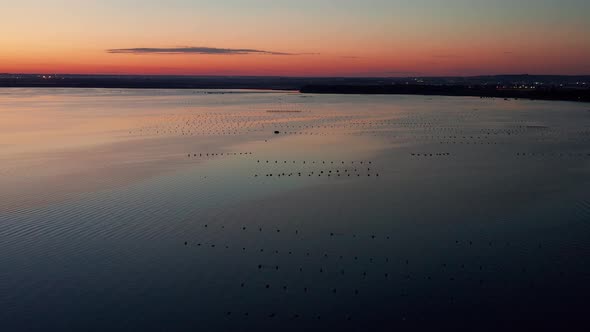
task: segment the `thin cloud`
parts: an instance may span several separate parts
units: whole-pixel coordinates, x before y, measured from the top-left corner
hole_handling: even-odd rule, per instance
[[[310,53],[290,53],[270,51],[265,50],[249,49],[216,48],[212,47],[171,47],[169,48],[130,48],[110,49],[106,50],[107,53],[116,54],[135,54],[139,55],[152,54],[190,54],[213,55],[245,55],[250,54],[273,55],[284,55],[288,56],[293,55],[310,55]]]

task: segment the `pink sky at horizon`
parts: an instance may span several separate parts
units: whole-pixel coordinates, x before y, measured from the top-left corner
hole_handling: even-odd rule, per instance
[[[0,29],[4,32],[0,46],[0,72],[21,73],[220,75],[275,76],[461,76],[495,74],[551,74],[590,75],[590,24],[583,13],[590,5],[582,0],[564,0],[559,6],[548,0],[523,0],[516,4],[510,1],[452,0],[443,5],[433,0],[418,0],[409,5],[406,1],[386,0],[355,1],[351,0],[296,1],[230,0],[215,4],[208,1],[171,1],[165,6],[156,1],[113,0],[80,2],[65,0],[51,0],[40,4],[35,1],[23,0],[5,7]],[[181,51],[177,54],[162,54],[157,52],[111,53],[111,49],[160,48],[173,48],[200,47],[209,49],[201,53]],[[244,55],[235,50],[253,50]],[[270,54],[261,52],[276,52],[289,54]]]

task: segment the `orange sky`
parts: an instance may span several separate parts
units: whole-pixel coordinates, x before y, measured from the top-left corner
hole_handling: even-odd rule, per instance
[[[432,0],[400,1],[393,0],[341,1],[229,0],[214,5],[209,1],[170,1],[164,5],[157,1],[112,0],[90,1],[49,0],[44,2],[21,0],[4,8],[0,28],[2,35],[0,45],[0,72],[27,73],[78,73],[231,75],[347,76],[395,76],[496,74],[515,73],[548,74],[590,74],[590,24],[585,15],[590,9],[589,1],[564,0],[558,5],[548,0],[523,0],[514,5],[514,1],[452,0],[444,3]],[[213,52],[170,54],[148,53],[108,53],[109,49],[160,48],[174,49],[180,47],[200,47],[229,50],[227,55]],[[264,54],[255,52],[247,54],[234,54],[237,49],[286,53],[291,55]]]

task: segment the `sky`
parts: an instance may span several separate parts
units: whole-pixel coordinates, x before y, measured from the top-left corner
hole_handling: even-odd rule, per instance
[[[0,72],[27,73],[143,74],[283,76],[461,76],[495,74],[590,74],[590,0],[263,0],[169,0],[165,1],[145,0],[0,0]]]

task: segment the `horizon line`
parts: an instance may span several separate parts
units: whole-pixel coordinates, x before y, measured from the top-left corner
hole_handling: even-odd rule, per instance
[[[586,76],[590,77],[590,73],[586,74],[532,74],[528,73],[512,74],[491,74],[469,75],[419,75],[393,76],[349,75],[323,75],[319,76],[313,75],[303,76],[295,75],[212,75],[190,74],[143,74],[121,73],[69,73],[47,72],[28,73],[8,72],[0,72],[0,75],[28,75],[26,76],[43,75],[70,76],[113,76],[136,77],[147,76],[170,77],[207,77],[212,78],[216,77],[257,78],[352,78],[356,79],[365,78],[379,79],[396,78],[466,78],[485,77],[508,76],[537,76],[560,77],[577,77]]]

